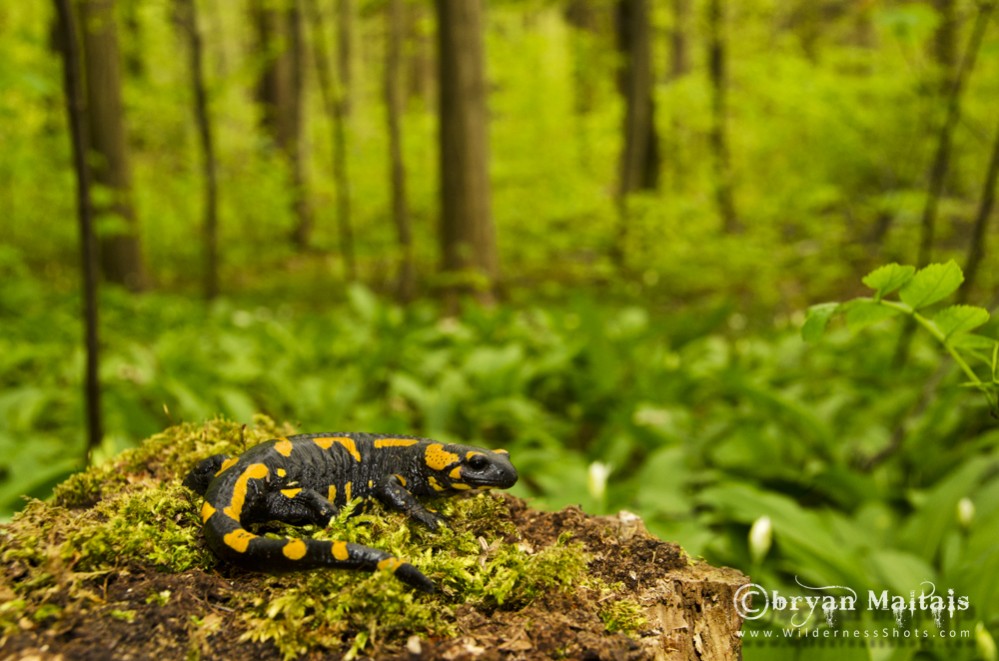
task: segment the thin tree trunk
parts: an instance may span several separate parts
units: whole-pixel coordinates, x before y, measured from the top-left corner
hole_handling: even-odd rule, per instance
[[[353,81],[352,71],[353,53],[353,34],[354,12],[352,0],[337,0],[337,62],[340,86],[340,93],[342,108],[342,113],[345,120],[350,117],[352,111]]]
[[[252,7],[259,49],[269,57],[260,75],[257,92],[259,101],[263,107],[263,126],[287,162],[293,193],[292,211],[297,222],[292,234],[293,242],[300,248],[305,249],[310,242],[313,225],[311,208],[309,204],[302,143],[303,81],[301,23],[297,0],[292,0],[278,8],[267,0],[254,0]]]
[[[95,208],[96,217],[113,217],[121,222],[101,230],[99,245],[99,253],[102,272],[107,281],[138,291],[145,288],[146,283],[137,218],[132,198],[132,187],[121,93],[120,54],[115,24],[113,0],[82,0],[79,5],[82,45],[87,97],[89,147],[94,153],[92,174],[94,182],[110,191],[110,203]]]
[[[438,18],[440,102],[440,167],[442,202],[441,240],[442,244],[442,269],[447,286],[446,293],[450,307],[455,307],[460,292],[473,292],[484,302],[492,301],[499,271],[491,209],[491,196],[488,172],[488,141],[483,48],[483,22],[481,0],[436,0],[435,5]]]
[[[204,190],[202,235],[204,243],[203,292],[206,299],[210,300],[216,297],[219,290],[217,174],[212,124],[209,113],[203,61],[203,44],[198,24],[197,0],[177,0],[177,15],[180,25],[188,40],[190,83],[194,93],[194,114],[202,156],[202,171]]]
[[[950,161],[953,133],[961,114],[961,98],[964,84],[974,65],[995,3],[984,3],[979,5],[971,36],[958,68],[954,74],[947,103],[946,115],[938,136],[937,146],[929,175],[928,193],[921,220],[920,237],[917,259],[917,263],[921,266],[928,264],[931,260],[936,228],[937,213],[940,199],[943,193]]]
[[[617,7],[618,46],[624,60],[618,85],[625,101],[624,142],[619,163],[619,178],[617,194],[617,205],[619,213],[618,235],[613,256],[622,265],[626,249],[628,224],[627,197],[639,190],[654,190],[658,183],[659,160],[658,155],[658,136],[655,130],[652,63],[651,56],[651,30],[647,0],[619,0]]]
[[[425,8],[423,4],[410,2],[404,5],[405,19],[405,30],[408,42],[405,55],[406,61],[406,90],[407,98],[420,100],[429,105],[432,101],[435,72],[432,53],[433,45],[424,21]]]
[[[90,197],[91,175],[88,161],[89,145],[87,111],[83,100],[81,56],[74,17],[69,0],[54,0],[60,28],[63,59],[65,99],[77,187],[77,210],[80,235],[83,313],[86,363],[84,383],[84,392],[87,426],[87,440],[86,451],[88,464],[94,450],[100,445],[103,434],[100,402],[98,317],[97,294],[98,267],[97,246],[93,229],[93,210]]]
[[[938,22],[934,33],[933,46],[933,54],[940,70],[941,87],[946,91],[947,86],[957,61],[957,21],[955,13],[955,0],[933,0],[933,4],[938,14]]]
[[[970,293],[973,289],[981,263],[985,255],[985,246],[988,224],[994,208],[997,182],[999,178],[999,127],[997,127],[990,159],[976,216],[964,269],[965,281],[958,294],[959,302],[966,302]]]
[[[687,74],[690,70],[690,59],[688,43],[689,17],[691,0],[672,0],[673,25],[670,31],[670,63],[668,69],[668,80],[673,81]]]
[[[397,296],[402,302],[410,301],[414,292],[414,271],[412,237],[406,195],[406,172],[402,146],[401,123],[403,110],[400,74],[401,68],[401,55],[400,48],[403,38],[403,0],[388,0],[386,11],[387,34],[386,45],[385,78],[384,85],[390,157],[390,176],[392,199],[392,214],[397,233],[400,251],[397,278]]]
[[[357,274],[351,213],[350,181],[347,161],[346,114],[345,98],[342,86],[338,87],[332,77],[324,34],[322,17],[315,0],[306,0],[306,10],[313,28],[312,39],[314,60],[323,106],[331,124],[332,138],[332,171],[335,189],[335,202],[340,249],[344,260],[346,278],[350,281],[357,279]]]
[[[673,23],[669,35],[669,51],[670,55],[665,78],[668,84],[674,83],[689,73],[691,68],[689,38],[691,6],[691,0],[672,0],[671,4]],[[684,119],[677,113],[672,113],[669,132],[666,143],[670,158],[668,170],[672,190],[677,193],[684,190],[689,169],[686,151],[680,143],[684,132]]]
[[[741,231],[741,225],[735,209],[727,131],[727,68],[726,45],[724,34],[725,12],[724,0],[708,0],[708,53],[712,100],[712,125],[709,136],[709,144],[711,149],[715,174],[715,199],[724,232],[733,233]]]

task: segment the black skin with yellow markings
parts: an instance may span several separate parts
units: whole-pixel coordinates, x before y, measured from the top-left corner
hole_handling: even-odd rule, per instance
[[[391,570],[403,581],[421,590],[434,591],[434,584],[416,568],[383,551],[357,544],[306,539],[275,539],[253,534],[247,528],[250,524],[279,521],[297,525],[308,524],[326,526],[345,504],[355,498],[374,498],[436,531],[446,520],[422,506],[416,497],[447,495],[478,487],[508,488],[517,482],[517,473],[506,452],[438,442],[426,438],[358,433],[319,433],[280,438],[262,443],[233,458],[218,454],[201,462],[187,475],[184,484],[205,497],[202,515],[206,540],[218,557],[256,570],[272,572],[329,567]]]

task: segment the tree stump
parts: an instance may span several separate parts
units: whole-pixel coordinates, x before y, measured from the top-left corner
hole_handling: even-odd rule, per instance
[[[194,461],[224,444],[242,442],[240,429],[229,422],[174,427],[109,463],[73,477],[57,489],[53,503],[33,501],[9,524],[0,525],[0,659],[292,658],[467,659],[731,659],[741,657],[740,620],[732,598],[747,578],[735,570],[716,568],[688,557],[677,545],[650,536],[638,516],[625,512],[609,517],[592,517],[573,506],[556,512],[537,511],[510,494],[476,495],[434,503],[452,522],[446,534],[410,530],[404,517],[374,508],[345,531],[384,540],[395,531],[411,546],[400,549],[439,583],[438,594],[415,593],[385,571],[372,574],[323,570],[276,576],[246,571],[217,561],[205,546],[199,530],[198,503],[178,481]],[[274,431],[273,425],[249,432],[258,442]]]

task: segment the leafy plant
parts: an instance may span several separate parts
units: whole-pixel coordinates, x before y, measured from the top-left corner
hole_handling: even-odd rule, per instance
[[[927,311],[955,292],[965,279],[960,268],[953,260],[946,263],[931,264],[917,271],[914,266],[905,266],[894,263],[880,267],[863,278],[863,283],[875,292],[872,297],[859,297],[843,303],[825,303],[811,307],[802,330],[803,339],[814,341],[821,337],[831,317],[836,314],[844,314],[848,326],[855,330],[883,320],[901,315],[907,316],[939,342],[959,367],[968,380],[967,385],[983,393],[993,409],[997,410],[997,387],[999,383],[999,341],[971,332],[989,322],[990,314],[985,308],[957,303],[931,312]],[[971,359],[988,366],[989,374],[984,380],[970,366]],[[884,298],[897,292],[898,300]]]

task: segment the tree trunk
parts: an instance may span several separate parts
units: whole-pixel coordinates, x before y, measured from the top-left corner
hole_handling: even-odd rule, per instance
[[[97,292],[98,266],[97,246],[93,230],[93,211],[90,194],[91,174],[88,162],[89,144],[87,114],[83,100],[81,56],[74,17],[69,0],[55,0],[63,59],[65,101],[72,145],[72,151],[77,187],[77,208],[81,253],[81,275],[86,363],[84,383],[84,395],[87,425],[87,456],[88,462],[95,448],[99,446],[103,436],[100,401],[99,372],[99,350]]]
[[[619,78],[619,88],[625,102],[624,142],[619,161],[619,179],[617,193],[617,204],[619,211],[619,224],[615,258],[620,262],[624,261],[628,222],[626,204],[629,195],[638,191],[655,189],[658,183],[659,166],[658,137],[655,125],[654,86],[651,53],[651,31],[648,0],[619,0],[617,6],[617,25],[618,47],[623,57],[623,64]]]
[[[712,101],[712,126],[710,131],[709,140],[715,174],[715,198],[724,233],[739,233],[741,226],[734,205],[730,157],[726,125],[727,119],[727,68],[726,45],[724,34],[725,12],[724,0],[708,0],[708,54]]]
[[[689,73],[691,68],[689,38],[691,6],[691,0],[672,0],[671,4],[673,23],[669,33],[669,58],[665,79],[668,84],[675,82]],[[686,189],[687,173],[691,168],[687,165],[690,161],[687,151],[681,143],[684,131],[684,120],[678,113],[672,113],[669,131],[665,144],[670,157],[668,172],[671,189],[678,195]]]
[[[406,92],[407,98],[420,100],[429,105],[434,95],[435,69],[433,61],[433,45],[424,20],[425,10],[423,3],[407,2],[404,7],[405,28],[407,45],[404,55],[406,62]]]
[[[340,86],[340,95],[343,117],[347,120],[350,116],[352,110],[353,84],[352,65],[353,59],[353,34],[354,12],[352,0],[337,0],[337,62]]]
[[[257,97],[263,109],[262,126],[287,162],[293,191],[293,211],[296,221],[292,237],[296,245],[302,248],[307,247],[311,237],[313,222],[306,189],[304,160],[301,139],[303,105],[302,101],[303,83],[301,24],[297,0],[289,0],[282,5],[266,0],[253,0],[251,8],[255,24],[258,49],[267,56],[258,82]]]
[[[356,280],[357,275],[351,214],[350,182],[347,159],[346,114],[346,99],[342,86],[338,89],[330,69],[321,13],[315,0],[305,0],[309,21],[313,27],[312,41],[315,66],[324,108],[331,125],[332,139],[332,172],[335,189],[335,202],[340,248],[344,260],[345,276],[350,281]]]
[[[965,281],[958,293],[958,300],[962,303],[966,302],[970,293],[973,289],[980,265],[985,255],[985,243],[988,224],[994,208],[997,180],[999,180],[999,126],[997,126],[992,152],[984,182],[982,193],[976,216],[964,269]]]
[[[668,69],[668,81],[676,80],[687,74],[690,70],[690,59],[687,33],[689,29],[689,20],[691,0],[672,0],[673,25],[670,31],[670,63]]]
[[[491,211],[486,100],[483,49],[483,21],[481,0],[435,0],[438,24],[440,100],[440,164],[442,216],[441,230],[442,266],[449,301],[453,306],[460,292],[474,292],[482,301],[492,301],[498,274],[498,262]]]
[[[946,114],[938,136],[937,145],[929,175],[927,199],[923,211],[921,222],[917,264],[923,266],[930,263],[936,228],[936,223],[939,200],[943,193],[950,161],[953,132],[961,115],[961,97],[965,81],[973,68],[991,15],[995,7],[995,2],[980,4],[969,41],[958,68],[954,73],[947,102]]]
[[[100,263],[103,276],[111,283],[123,285],[133,291],[143,290],[146,285],[137,218],[132,198],[132,188],[121,94],[120,55],[115,22],[113,0],[80,0],[79,6],[85,74],[89,145],[92,152],[93,182],[109,191],[108,202],[96,206],[94,210],[98,225]]]
[[[957,61],[957,21],[955,13],[955,0],[933,0],[933,4],[938,14],[938,23],[935,30],[933,42],[933,56],[940,70],[941,87],[945,91]]]
[[[203,44],[198,24],[197,0],[177,0],[177,20],[188,41],[190,82],[194,95],[194,114],[202,156],[202,172],[204,191],[202,232],[204,245],[203,292],[206,299],[211,300],[218,295],[218,226],[217,171],[212,124],[209,113],[203,61]]]
[[[390,180],[392,200],[392,215],[397,232],[399,247],[399,259],[396,294],[400,301],[407,302],[413,297],[415,287],[412,238],[406,195],[406,172],[402,146],[401,123],[403,112],[401,81],[401,54],[400,49],[403,39],[403,0],[388,0],[386,11],[386,45],[385,78],[384,85],[390,158]]]

